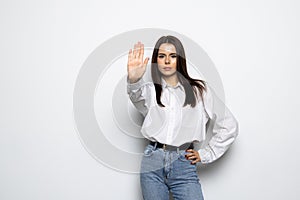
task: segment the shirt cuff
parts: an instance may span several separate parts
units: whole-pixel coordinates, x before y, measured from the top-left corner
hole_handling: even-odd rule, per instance
[[[201,161],[202,164],[206,164],[210,162],[209,154],[210,154],[207,149],[199,149],[198,151]]]
[[[135,90],[140,88],[145,82],[143,78],[143,77],[138,80],[138,81],[134,83],[130,83],[128,76],[127,77],[127,84],[129,89]]]

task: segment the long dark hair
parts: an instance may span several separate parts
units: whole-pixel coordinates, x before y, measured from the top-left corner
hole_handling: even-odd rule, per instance
[[[157,59],[160,45],[164,43],[169,43],[174,45],[176,49],[176,61],[177,65],[176,68],[177,74],[179,81],[183,86],[186,94],[185,101],[183,106],[190,105],[194,108],[200,95],[200,96],[203,101],[203,90],[207,91],[206,90],[206,85],[204,80],[194,79],[190,77],[187,71],[185,53],[183,46],[179,39],[173,36],[167,35],[169,36],[162,36],[156,43],[153,52],[152,56],[151,69],[151,73],[152,79],[154,83],[156,94],[156,101],[161,107],[165,107],[161,101],[162,86],[161,79],[161,74],[158,68]]]

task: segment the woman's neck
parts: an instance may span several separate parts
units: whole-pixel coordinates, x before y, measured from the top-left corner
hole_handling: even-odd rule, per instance
[[[174,76],[167,76],[169,77],[163,76],[163,78],[166,82],[168,85],[172,86],[176,86],[178,82],[178,78],[177,75],[172,75]]]

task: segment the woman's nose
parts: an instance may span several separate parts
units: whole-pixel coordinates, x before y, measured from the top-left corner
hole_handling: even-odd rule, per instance
[[[170,59],[167,57],[166,56],[165,63],[165,64],[169,64],[170,63]]]

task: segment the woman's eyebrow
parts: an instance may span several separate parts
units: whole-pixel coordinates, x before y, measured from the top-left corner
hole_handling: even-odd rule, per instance
[[[164,53],[157,53],[161,55],[167,55]],[[175,53],[170,53],[170,55],[176,54],[175,55],[177,54]]]

